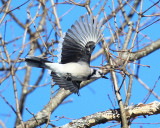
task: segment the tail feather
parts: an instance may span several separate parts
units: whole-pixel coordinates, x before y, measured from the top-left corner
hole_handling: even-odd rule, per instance
[[[34,56],[27,56],[29,57],[25,58],[25,61],[28,66],[42,68],[46,68],[45,62],[46,63],[53,63],[43,58],[38,57]]]

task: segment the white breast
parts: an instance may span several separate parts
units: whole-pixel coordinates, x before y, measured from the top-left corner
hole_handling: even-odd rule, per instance
[[[91,69],[88,64],[87,64],[84,62],[80,62],[78,63],[69,63],[65,64],[53,63],[46,63],[47,68],[51,70],[56,73],[59,77],[65,77],[67,73],[70,73],[72,75],[72,79],[75,80],[86,80],[89,74],[90,76],[91,72]]]
[[[61,72],[62,73],[66,73],[64,74],[68,73],[72,74],[72,79],[77,80],[82,80],[87,79],[88,75],[91,73],[91,69],[90,68],[87,64],[83,63],[68,63],[66,64],[61,64],[63,65],[61,69],[62,69]]]

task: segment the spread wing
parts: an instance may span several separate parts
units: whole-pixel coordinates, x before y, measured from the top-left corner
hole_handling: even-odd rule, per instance
[[[65,64],[66,63],[73,62],[84,61],[88,63],[90,63],[90,61],[91,53],[92,53],[94,49],[96,44],[101,40],[102,35],[101,35],[105,27],[103,24],[103,20],[105,19],[101,19],[99,23],[98,21],[99,15],[96,16],[94,20],[93,19],[93,15],[90,16],[89,20],[88,22],[88,17],[86,14],[83,19],[83,17],[80,17],[79,22],[76,21],[74,25],[71,26],[71,29],[68,29],[68,30],[63,38],[64,39],[61,39],[59,43],[61,46],[60,45],[61,51],[61,53],[59,57],[59,63]]]
[[[66,79],[62,78],[57,75],[52,71],[51,74],[52,77],[54,82],[59,85],[60,88],[64,88],[66,90],[70,90],[71,92],[79,94],[79,90],[81,81],[67,81]]]

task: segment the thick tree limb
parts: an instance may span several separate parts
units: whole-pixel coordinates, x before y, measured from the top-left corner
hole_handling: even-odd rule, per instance
[[[136,52],[133,52],[130,57],[130,61],[131,60],[134,61],[132,60],[137,60],[143,57],[148,55],[154,51],[160,48],[160,39],[156,40],[158,41],[153,42],[149,45],[143,48]]]
[[[120,121],[120,111],[119,109],[115,109],[113,110],[109,110],[101,112],[96,113],[76,120],[71,120],[73,121],[60,127],[55,127],[58,128],[77,128],[91,127],[96,125],[99,124],[105,123],[109,121]],[[156,101],[153,102],[148,104],[140,104],[132,106],[125,108],[126,112],[126,115],[128,119],[137,117],[138,116],[142,116],[158,114],[160,113],[160,102]]]
[[[158,41],[153,42],[147,46],[137,51],[130,53],[129,61],[131,62],[135,60],[138,60],[144,57],[157,50],[160,49],[160,39],[156,40]],[[123,65],[123,64],[126,60],[128,56],[128,52],[129,53],[127,50],[125,53],[124,51],[121,58],[116,58],[114,62],[116,62],[111,66],[113,67],[117,67],[119,65]],[[109,63],[108,65],[107,63],[106,68],[108,68],[109,70],[110,66]]]

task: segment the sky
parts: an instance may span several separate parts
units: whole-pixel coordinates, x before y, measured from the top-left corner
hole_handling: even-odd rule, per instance
[[[110,74],[107,74],[108,80],[104,79],[99,79],[88,85],[80,90],[80,96],[73,94],[66,98],[65,101],[72,101],[67,103],[61,104],[52,114],[51,119],[53,124],[57,126],[61,126],[65,124],[70,122],[72,119],[76,119],[102,111],[110,109],[118,108],[118,103],[114,101],[115,95],[113,89],[113,85]],[[155,52],[141,59],[140,63],[143,65],[148,65],[151,67],[149,68],[145,66],[140,66],[139,73],[139,78],[148,86],[152,89],[154,86],[160,75],[160,69],[159,67],[160,63],[159,59],[160,53],[160,49]],[[35,114],[43,108],[47,104],[50,99],[51,95],[51,85],[46,86],[38,87],[35,91],[28,95],[25,103],[25,107],[23,116],[23,120],[26,121],[33,116],[25,109],[27,108],[33,113]],[[160,115],[156,115],[152,116],[146,116],[146,118],[142,116],[138,117],[132,123],[131,128],[155,128],[160,127]],[[74,7],[72,11],[65,15],[61,21],[62,31],[66,32],[75,21],[79,19],[80,16],[86,14],[86,9],[79,7]],[[145,89],[143,85],[134,78],[132,88],[132,93],[129,105],[133,105],[141,103],[146,96],[149,92]],[[2,98],[0,98],[0,118],[5,124],[7,128],[11,128],[14,126],[15,118],[15,114]],[[143,38],[142,34],[143,35],[148,35],[146,36],[155,42],[159,37],[159,32],[160,22],[158,22],[140,32],[138,40],[142,40],[140,44],[140,48],[150,43],[149,39]],[[17,25],[8,15],[4,20],[8,20],[7,27],[5,37],[6,41],[10,41],[16,37],[23,36],[24,30]],[[10,77],[0,85],[0,92],[15,109],[15,104],[13,86],[11,80],[11,77]],[[27,17],[26,8],[29,3],[28,3],[13,12],[24,24]],[[60,5],[57,9],[58,15],[59,17],[63,15],[66,11],[70,9],[74,5]],[[30,85],[34,84],[37,78],[36,73],[39,73],[42,69],[32,68],[32,71]],[[15,45],[8,45],[9,53],[12,53],[13,49],[17,49],[18,46],[21,46],[23,37],[15,42]],[[50,76],[46,69],[44,76],[41,81],[41,85],[51,80]],[[108,123],[97,125],[92,128],[102,128],[118,124],[115,122],[108,122]],[[90,64],[96,66],[100,66],[102,61],[103,56],[100,56]],[[13,0],[10,7],[15,8],[23,3],[24,1]],[[147,9],[148,7],[152,5],[152,2],[148,0],[144,0],[143,6],[143,10]],[[149,103],[155,101],[159,101],[156,97],[151,94],[151,95],[146,103]],[[111,11],[109,7],[112,1],[108,0],[105,10],[109,15]],[[160,82],[158,81],[154,90],[160,96],[159,88],[160,90]],[[19,71],[16,75],[20,77],[23,82],[24,76],[24,71]],[[123,102],[125,100],[125,91],[124,86],[122,86],[121,93]],[[1,35],[4,35],[5,26],[3,21],[3,23],[0,27],[0,31]],[[104,32],[104,36],[108,39],[111,35],[108,28]],[[20,97],[21,89],[22,89],[17,79],[16,81],[17,83],[18,96]],[[25,48],[25,52],[22,57],[27,56],[29,47],[28,44]],[[95,16],[102,5],[102,4],[100,4],[93,12]],[[122,81],[122,77],[117,73],[118,82],[120,86]],[[146,15],[148,15],[158,8],[158,5],[156,9],[156,7],[146,12]],[[36,7],[30,10],[33,18],[36,11]],[[119,20],[121,14],[117,15],[117,24],[120,25],[121,23],[121,19]],[[91,7],[93,7],[98,0],[92,0]],[[48,30],[52,31],[52,26],[48,23],[47,26]],[[100,49],[99,45],[97,45],[93,54]],[[137,20],[138,15],[135,15],[132,20],[133,21]],[[151,20],[147,17],[142,19],[142,21]],[[113,19],[111,19],[110,22],[114,29]],[[35,55],[40,55],[39,51],[35,51]],[[49,40],[53,39],[54,34],[53,32]],[[18,52],[12,55],[13,58],[17,56]],[[58,86],[54,86],[54,90],[58,89]],[[24,66],[25,64],[24,62],[19,66]],[[28,42],[29,37],[27,36],[26,42]],[[126,80],[126,84],[128,84],[128,77]],[[124,9],[131,9],[128,6]],[[65,118],[60,119],[58,118],[64,116]],[[114,127],[119,128],[120,124]],[[32,30],[34,30],[34,26],[32,24]],[[1,18],[3,14],[1,12],[0,16]],[[131,64],[132,68],[135,65]],[[153,123],[151,124],[144,124],[146,123]],[[46,126],[43,124],[42,128]],[[62,0],[58,2],[64,2]],[[103,17],[102,13],[100,17]],[[113,102],[114,106],[111,106]],[[48,7],[50,6],[48,2]],[[2,5],[0,3],[0,8]],[[101,1],[104,3],[104,0]],[[114,48],[114,46],[111,47]]]

